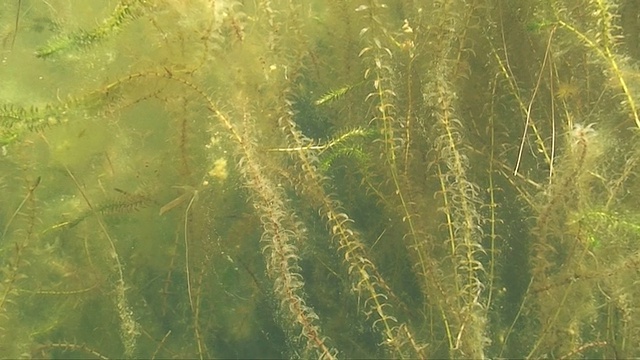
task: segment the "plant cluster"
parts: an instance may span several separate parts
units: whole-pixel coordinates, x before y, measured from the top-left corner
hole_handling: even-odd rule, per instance
[[[322,0],[130,0],[85,2],[50,0],[25,4],[15,0],[0,16],[2,46],[0,117],[0,357],[5,358],[402,358],[628,358],[640,356],[640,292],[637,282],[640,260],[639,111],[640,77],[636,69],[640,9],[633,0]]]

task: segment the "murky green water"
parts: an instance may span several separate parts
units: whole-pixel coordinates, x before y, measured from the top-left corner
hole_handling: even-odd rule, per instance
[[[492,0],[367,1],[63,0],[10,0],[0,15],[0,269],[0,357],[5,358],[605,358],[640,357],[640,286],[640,182],[638,178],[640,111],[639,35],[640,9],[633,0],[508,1]]]

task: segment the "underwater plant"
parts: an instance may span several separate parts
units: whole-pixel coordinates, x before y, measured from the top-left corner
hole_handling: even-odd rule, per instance
[[[94,1],[10,1],[0,16],[2,47],[0,106],[0,358],[394,358],[628,358],[640,356],[640,291],[636,283],[640,264],[639,109],[638,39],[640,6],[631,0],[342,0],[142,0]]]

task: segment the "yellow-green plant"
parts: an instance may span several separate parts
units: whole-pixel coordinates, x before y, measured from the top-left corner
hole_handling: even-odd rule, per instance
[[[0,111],[0,358],[406,358],[631,358],[640,356],[640,297],[636,277],[640,264],[638,97],[636,5],[630,0],[424,0],[261,0],[250,2],[222,0],[95,1],[49,0],[45,2],[8,2],[0,17],[2,44]]]

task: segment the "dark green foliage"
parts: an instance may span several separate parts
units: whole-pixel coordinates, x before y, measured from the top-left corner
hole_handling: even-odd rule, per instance
[[[640,270],[639,75],[634,47],[640,30],[634,20],[635,2],[603,0],[254,1],[164,0],[95,1],[96,8],[114,7],[93,26],[74,27],[98,16],[90,5],[65,0],[6,3],[9,10],[0,14],[5,47],[0,101],[0,358],[99,358],[636,358],[640,356],[640,291],[636,278]],[[17,7],[20,11],[20,33],[13,44]],[[42,31],[42,24],[56,24],[53,35]]]
[[[36,50],[35,55],[40,58],[46,58],[64,51],[85,49],[95,45],[119,30],[126,22],[134,19],[140,15],[142,9],[145,5],[145,0],[121,0],[117,5],[110,17],[103,22],[100,26],[90,30],[78,30],[68,35],[59,38],[52,41],[46,46]]]

